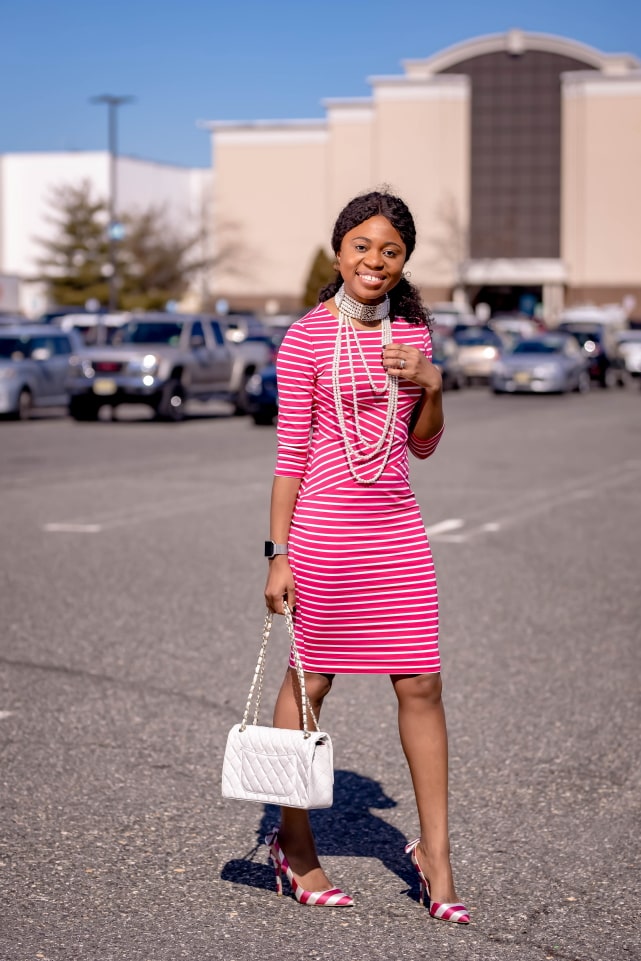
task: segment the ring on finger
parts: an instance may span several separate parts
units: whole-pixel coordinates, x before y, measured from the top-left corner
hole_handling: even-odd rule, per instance
[[[405,369],[406,363],[405,359],[403,358],[401,358],[399,362],[399,367],[401,370]]]

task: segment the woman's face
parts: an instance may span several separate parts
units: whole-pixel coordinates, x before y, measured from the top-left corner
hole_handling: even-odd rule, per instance
[[[343,238],[337,258],[340,273],[343,279],[346,293],[360,302],[370,304],[377,304],[383,301],[385,295],[399,283],[406,258],[406,247],[400,235],[387,218],[377,214],[346,233]]]

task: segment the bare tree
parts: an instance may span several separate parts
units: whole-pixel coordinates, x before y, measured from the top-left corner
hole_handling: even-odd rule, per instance
[[[428,241],[433,252],[427,259],[429,266],[441,270],[445,270],[454,280],[454,288],[464,289],[465,270],[469,257],[469,230],[467,225],[464,221],[458,205],[453,195],[448,194],[439,203],[434,224],[435,232]]]

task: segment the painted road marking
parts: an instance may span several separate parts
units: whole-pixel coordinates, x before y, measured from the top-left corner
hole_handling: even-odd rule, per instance
[[[97,533],[102,531],[102,525],[98,524],[66,523],[49,523],[44,525],[43,529],[47,532],[91,533]]]
[[[508,527],[528,521],[539,515],[550,512],[559,507],[589,499],[610,488],[624,485],[634,478],[641,468],[641,461],[631,460],[578,480],[571,480],[562,484],[555,490],[531,490],[507,503],[509,508],[502,516],[490,521],[482,522],[472,526],[467,526],[461,531],[465,524],[464,520],[456,519],[445,520],[426,529],[429,535],[435,535],[438,542],[464,543],[483,534],[500,532]]]
[[[452,518],[453,519],[447,519],[430,526],[426,526],[426,531],[429,536],[443,534],[459,529],[464,526],[464,520]]]
[[[0,720],[3,720],[13,715],[14,712],[5,710],[0,710]]]

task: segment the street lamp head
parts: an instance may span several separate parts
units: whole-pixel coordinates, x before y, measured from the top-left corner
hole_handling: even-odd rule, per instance
[[[135,97],[131,95],[121,95],[101,94],[90,98],[91,103],[112,105],[117,106],[135,101]]]

